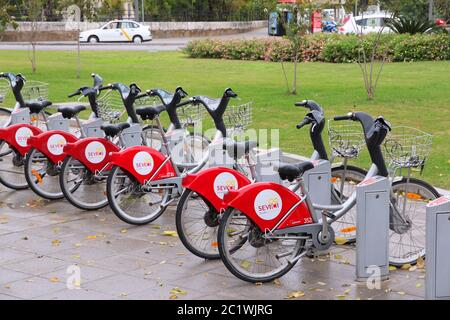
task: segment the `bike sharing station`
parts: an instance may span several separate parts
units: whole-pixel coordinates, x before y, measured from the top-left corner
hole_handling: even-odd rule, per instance
[[[138,121],[121,124],[103,124],[101,118],[79,123],[81,132],[88,136],[115,138],[123,147],[122,151],[113,151],[112,158],[117,179],[109,178],[105,205],[115,203],[114,213],[124,221],[133,224],[145,224],[159,217],[170,203],[180,196],[177,208],[177,220],[186,207],[179,203],[211,196],[205,193],[202,197],[195,196],[205,188],[205,181],[213,181],[212,190],[218,189],[223,193],[212,195],[220,199],[219,207],[210,207],[201,220],[207,227],[219,227],[219,232],[226,236],[240,231],[228,232],[225,215],[230,216],[233,200],[242,213],[260,212],[258,230],[252,230],[249,242],[252,248],[258,249],[268,244],[288,245],[298,240],[295,250],[277,254],[275,258],[280,261],[286,258],[288,264],[285,272],[271,275],[267,278],[258,278],[257,270],[251,279],[238,275],[242,279],[249,282],[268,282],[283,276],[305,253],[309,248],[315,255],[327,251],[334,242],[336,233],[341,231],[334,223],[355,207],[356,221],[351,224],[356,234],[356,250],[355,281],[364,282],[375,276],[382,281],[388,279],[390,258],[389,245],[393,187],[398,181],[389,177],[382,154],[383,142],[391,129],[390,125],[382,116],[375,119],[362,112],[353,113],[333,119],[337,121],[353,121],[362,124],[354,142],[350,139],[348,130],[336,134],[343,150],[341,157],[348,153],[352,157],[365,142],[371,156],[372,166],[358,181],[352,192],[334,187],[332,160],[328,159],[321,135],[325,122],[324,112],[318,104],[308,100],[295,104],[310,110],[297,129],[309,125],[314,152],[307,163],[280,164],[287,158],[280,149],[258,150],[253,160],[249,154],[259,146],[256,141],[234,141],[233,137],[251,123],[252,103],[226,109],[229,98],[238,96],[230,89],[226,89],[222,98],[213,100],[202,96],[191,97],[185,104],[192,104],[195,108],[183,110],[188,119],[182,122],[193,125],[204,116],[198,107],[202,103],[216,124],[216,135],[209,147],[209,152],[195,168],[193,163],[183,162],[184,168],[175,166],[153,181],[152,171],[154,166],[163,166],[172,161],[172,154],[179,152],[180,162],[185,159],[184,149],[190,141],[184,127],[164,132],[158,115],[173,104],[174,109],[184,95],[178,88],[176,92],[165,106],[147,106],[129,114],[158,124],[149,128],[160,134],[165,153],[156,157],[158,151],[143,145],[143,129]],[[447,256],[450,230],[450,198],[446,197],[427,203],[431,197],[425,196],[419,200],[427,204],[427,299],[450,299],[449,275],[450,260]],[[143,182],[136,180],[131,191],[126,187],[119,192],[139,192],[141,198],[154,189],[153,195],[166,192],[159,208],[155,210],[153,216],[149,215],[147,205],[141,210],[150,217],[148,221],[132,220],[134,212],[124,212],[116,193],[124,177],[117,174],[118,168],[130,166],[130,162],[130,158],[136,174],[140,174]],[[69,121],[80,108],[61,108],[61,112],[45,118],[49,130],[69,131]],[[133,111],[131,100],[141,96],[139,87],[115,84],[100,88],[120,90],[126,111]],[[32,120],[28,108],[12,111],[11,124],[27,124]],[[226,254],[223,237],[202,252],[215,259],[218,254],[217,246]],[[238,181],[232,173],[238,168],[242,159],[246,161],[251,177],[244,171]],[[414,153],[414,157],[408,156],[408,167],[423,165],[421,161],[411,164],[411,159],[422,159]],[[216,175],[209,180],[200,180],[202,173]],[[408,177],[404,194],[409,198]],[[128,100],[123,98],[123,91],[132,95]],[[238,262],[237,268],[249,266]],[[191,198],[186,189],[192,187]],[[168,189],[175,191],[172,199]],[[87,146],[82,154],[90,153]],[[151,96],[153,91],[149,90],[145,95]],[[234,262],[230,258],[227,268]],[[202,171],[208,165],[214,167]],[[158,158],[159,164],[153,162]],[[238,272],[235,265],[234,274]],[[101,154],[106,155],[106,149]]]
[[[449,253],[450,239],[450,196],[445,196],[431,202],[427,205],[426,218],[426,281],[426,299],[435,300],[450,300],[450,257]]]

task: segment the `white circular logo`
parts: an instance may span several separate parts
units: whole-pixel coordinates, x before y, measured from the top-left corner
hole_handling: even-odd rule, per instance
[[[15,138],[19,146],[26,147],[28,138],[33,135],[33,133],[31,129],[27,127],[21,127],[16,131]]]
[[[88,161],[94,164],[100,163],[101,162],[105,159],[106,155],[106,150],[105,146],[101,143],[97,141],[94,141],[89,143],[86,147],[85,152],[85,156]]]
[[[136,154],[133,159],[133,166],[136,172],[141,175],[147,175],[151,172],[152,172],[154,164],[153,159],[149,153],[144,151],[141,151]]]
[[[277,217],[281,211],[282,207],[282,200],[279,194],[273,190],[268,189],[260,192],[257,196],[254,202],[254,209],[256,213],[261,219],[266,220],[271,220]]]
[[[214,191],[217,196],[221,199],[223,199],[225,194],[230,190],[237,190],[238,188],[238,182],[236,178],[233,174],[226,172],[225,172],[218,174],[214,181]]]
[[[65,138],[62,135],[58,134],[54,134],[48,139],[47,143],[47,147],[50,153],[54,155],[60,155],[63,153],[63,149],[67,142]]]

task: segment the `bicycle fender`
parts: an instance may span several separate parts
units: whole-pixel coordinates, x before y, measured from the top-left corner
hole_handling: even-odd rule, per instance
[[[81,139],[73,143],[67,143],[63,149],[64,153],[71,156],[82,163],[86,168],[92,172],[110,170],[112,166],[110,162],[111,157],[111,153],[120,151],[120,148],[105,138],[90,137],[88,138]]]
[[[51,131],[47,131],[31,137],[27,140],[29,146],[36,149],[47,157],[54,163],[59,163],[63,161],[66,156],[64,152],[64,146],[68,143],[72,143],[78,140],[73,134],[64,131],[58,130],[53,130]]]
[[[119,152],[113,152],[111,155],[111,163],[122,168],[134,177],[139,183],[143,184],[148,181],[154,181],[174,177],[177,175],[175,170],[172,165],[171,161],[164,155],[155,149],[147,146],[133,146]]]
[[[189,174],[183,179],[182,183],[183,187],[194,191],[199,194],[211,203],[218,212],[227,208],[223,201],[224,195],[231,190],[237,190],[240,188],[250,184],[251,182],[247,177],[240,172],[226,167],[215,167],[213,168],[209,168],[196,174]]]
[[[313,218],[305,202],[302,202],[285,218],[286,213],[295,205],[300,201],[300,197],[290,190],[281,185],[270,182],[260,182],[245,186],[235,191],[231,191],[225,195],[224,200],[226,206],[234,208],[242,212],[264,232],[268,230],[272,230],[279,222],[280,224],[275,230],[313,223]]]
[[[31,147],[27,143],[29,137],[42,133],[42,130],[32,125],[28,124],[17,124],[4,128],[0,128],[0,140],[6,141],[10,147],[14,149],[23,156],[29,151]]]

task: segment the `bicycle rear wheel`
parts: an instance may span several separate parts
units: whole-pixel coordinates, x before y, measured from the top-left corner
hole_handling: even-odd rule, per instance
[[[248,282],[269,282],[282,276],[288,272],[295,264],[293,259],[303,252],[305,241],[298,239],[274,239],[266,238],[261,230],[256,226],[243,214],[239,211],[233,208],[229,208],[224,214],[221,219],[218,234],[218,242],[220,255],[227,269],[237,277]]]
[[[64,197],[59,184],[60,166],[54,163],[46,156],[34,148],[32,148],[27,154],[25,161],[25,166],[24,174],[29,186],[37,195],[50,200],[60,199]]]
[[[0,140],[0,154],[2,155],[0,158],[0,182],[7,187],[16,190],[21,190],[26,189],[29,187],[24,174],[24,157],[19,153],[15,150],[11,148],[4,140]]]
[[[59,176],[59,180],[60,186],[65,198],[74,206],[83,210],[96,210],[104,207],[109,204],[106,194],[106,183],[107,177],[105,172],[101,175],[96,175],[83,165],[82,163],[70,156],[67,156],[64,161],[61,167],[61,172]]]
[[[219,259],[220,257],[218,249],[217,234],[219,223],[219,214],[207,200],[192,190],[186,188],[178,202],[176,214],[176,222],[177,232],[184,246],[191,252],[197,256],[206,259]]]
[[[401,266],[405,264],[415,264],[419,258],[425,258],[425,241],[426,237],[425,233],[426,223],[426,205],[431,201],[438,198],[440,195],[435,188],[424,181],[413,178],[401,178],[403,179],[392,183],[389,241],[389,260],[391,265],[397,266]]]
[[[124,222],[135,225],[142,225],[147,224],[155,220],[166,210],[168,202],[171,196],[171,186],[163,185],[150,187],[142,185],[120,167],[114,166],[109,175],[107,181],[107,195],[111,209]]]

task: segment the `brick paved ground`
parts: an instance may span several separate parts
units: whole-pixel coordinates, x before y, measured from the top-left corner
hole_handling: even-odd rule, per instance
[[[246,284],[229,273],[220,261],[204,261],[190,254],[183,246],[177,237],[163,235],[163,230],[175,230],[173,206],[156,223],[142,227],[132,227],[120,221],[108,209],[95,212],[84,212],[74,208],[65,201],[42,201],[30,191],[12,192],[0,186],[0,299],[167,299],[171,298],[186,299],[283,299],[293,292],[303,291],[305,296],[297,292],[298,299],[421,299],[424,295],[424,271],[419,269],[412,271],[400,270],[392,271],[390,280],[383,283],[381,290],[369,290],[364,283],[354,282],[355,250],[353,246],[333,247],[329,255],[314,259],[305,258],[287,275],[275,283],[260,285]],[[66,282],[68,277],[67,268],[73,265],[79,266],[81,273],[80,289],[67,289]]]

